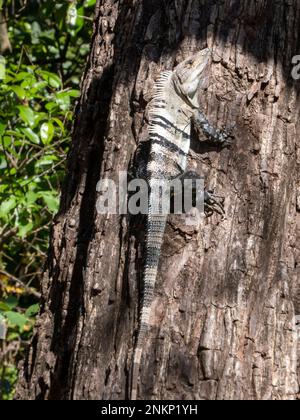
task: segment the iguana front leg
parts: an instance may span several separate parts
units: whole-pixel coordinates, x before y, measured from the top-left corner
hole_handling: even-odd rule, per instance
[[[231,145],[233,136],[232,135],[232,131],[235,126],[231,126],[228,130],[220,130],[216,129],[213,125],[211,125],[205,115],[201,111],[197,110],[192,117],[192,123],[197,132],[201,135],[201,134],[205,136],[206,141],[224,146],[228,146]]]

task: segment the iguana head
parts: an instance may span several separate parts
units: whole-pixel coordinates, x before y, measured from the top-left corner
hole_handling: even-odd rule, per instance
[[[204,73],[207,67],[211,60],[211,51],[208,47],[200,52],[180,63],[175,69],[173,75],[173,79],[176,89],[180,94],[186,102],[188,102],[191,106],[196,108],[199,107],[198,100],[198,92],[199,86],[202,81]]]

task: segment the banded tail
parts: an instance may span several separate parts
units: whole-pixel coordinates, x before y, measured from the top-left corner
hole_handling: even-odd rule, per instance
[[[142,353],[149,329],[150,313],[152,301],[153,301],[154,291],[158,269],[161,249],[166,225],[167,217],[166,215],[148,215],[148,222],[146,246],[147,250],[146,253],[146,264],[144,274],[144,287],[143,296],[140,315],[139,330],[136,343],[133,362],[131,394],[131,400],[136,400],[137,396],[137,387]]]

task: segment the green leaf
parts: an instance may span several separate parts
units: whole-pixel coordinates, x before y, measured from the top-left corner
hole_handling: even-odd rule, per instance
[[[69,110],[70,106],[70,97],[68,93],[69,92],[60,92],[55,95],[57,103],[59,106],[61,110],[65,111]]]
[[[50,122],[47,122],[43,123],[40,129],[40,135],[43,143],[45,144],[49,144],[53,138],[54,134],[54,127],[52,123]]]
[[[45,107],[47,111],[52,112],[54,112],[54,110],[58,109],[58,104],[56,102],[52,101],[50,102],[48,102]]]
[[[40,194],[43,199],[45,202],[48,208],[51,213],[55,213],[58,211],[59,205],[59,198],[54,194],[48,191],[45,191]]]
[[[29,72],[27,73],[24,72],[20,72],[16,77],[16,81],[20,81],[21,83],[21,87],[23,87],[25,89],[31,88],[31,87],[35,82],[36,84],[36,80],[35,75]]]
[[[31,34],[32,44],[39,44],[40,40],[39,39],[42,31],[39,23],[35,21],[36,22],[32,22],[31,27]]]
[[[39,310],[39,304],[35,304],[33,305],[32,305],[26,310],[25,315],[26,317],[31,318],[38,314]]]
[[[5,312],[10,310],[10,307],[4,302],[0,301],[0,309],[1,311],[5,311]],[[0,316],[1,318],[1,313]]]
[[[7,337],[7,341],[11,342],[14,341],[18,341],[20,337],[19,332],[17,332],[9,331]]]
[[[62,86],[62,82],[59,76],[54,73],[42,70],[38,70],[37,73],[39,75],[46,81],[47,81],[48,85],[52,87],[57,89],[61,87]]]
[[[4,57],[0,55],[0,80],[6,79],[6,61]]]
[[[22,131],[30,141],[36,144],[40,144],[40,139],[38,135],[30,128],[23,128]]]
[[[36,162],[35,167],[38,168],[40,167],[52,165],[53,163],[54,162],[60,160],[54,155],[47,155],[45,156],[44,156]]]
[[[85,8],[81,7],[77,10],[76,28],[76,33],[78,33],[82,28],[84,24],[84,17],[83,19],[84,13],[84,9]]]
[[[34,226],[32,222],[30,222],[25,225],[18,225],[18,236],[22,238],[25,238],[28,233],[32,230]]]
[[[7,130],[6,133],[7,136],[12,136],[18,138],[22,138],[23,140],[24,136],[21,132],[20,132],[13,130]],[[16,139],[14,139],[13,143],[16,144]]]
[[[25,99],[26,95],[26,93],[24,89],[20,86],[12,86],[11,89],[21,100]]]
[[[6,124],[5,124],[1,122],[0,123],[0,136],[2,136],[5,132],[6,128]]]
[[[31,206],[30,205],[35,203],[38,198],[38,194],[33,191],[30,191],[26,193],[26,201],[27,205]]]
[[[43,89],[48,85],[47,81],[41,81],[34,83],[31,87],[31,93],[35,93]]]
[[[16,326],[20,328],[22,330],[28,321],[28,319],[23,315],[17,312],[11,311],[7,311],[9,312],[5,312],[5,316],[11,326]]]
[[[76,26],[77,16],[77,11],[76,4],[72,3],[71,3],[68,8],[67,17],[66,21],[68,25],[72,26],[70,27],[74,27]]]
[[[84,4],[85,7],[91,7],[95,5],[96,4],[96,0],[86,0]]]
[[[35,113],[30,107],[21,105],[22,106],[18,106],[20,118],[28,125],[31,127],[34,127],[36,119],[36,117]]]
[[[0,217],[6,219],[11,215],[9,213],[16,207],[17,203],[17,201],[15,197],[13,196],[8,199],[2,202],[0,206]]]
[[[53,124],[55,122],[60,128],[62,133],[66,132],[65,131],[65,127],[61,120],[60,120],[57,118],[52,118],[52,120]]]
[[[68,96],[77,98],[80,97],[80,91],[75,89],[72,89],[67,91]]]
[[[18,304],[18,298],[14,296],[9,296],[4,302],[7,307],[8,305],[9,310],[11,310],[15,308]]]
[[[0,170],[8,168],[7,167],[7,162],[4,156],[0,155]]]

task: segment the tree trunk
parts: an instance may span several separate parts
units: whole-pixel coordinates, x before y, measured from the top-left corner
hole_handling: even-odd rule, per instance
[[[300,313],[300,244],[299,135],[299,83],[291,79],[292,57],[300,51],[300,10],[298,0],[264,1],[162,0],[98,0],[91,54],[83,80],[81,101],[78,106],[71,152],[68,158],[68,171],[59,214],[54,222],[48,260],[42,284],[42,304],[30,350],[21,372],[17,393],[18,399],[128,399],[134,338],[138,325],[138,310],[142,287],[144,230],[127,216],[98,215],[96,211],[96,185],[100,178],[118,179],[119,171],[127,171],[138,143],[147,139],[147,113],[154,80],[162,70],[168,69],[207,45],[215,51],[208,88],[201,93],[201,104],[209,120],[220,128],[236,121],[234,145],[228,149],[209,148],[193,139],[188,166],[205,176],[205,184],[225,196],[226,217],[223,221],[218,214],[202,219],[197,229],[184,225],[180,216],[170,216],[164,242],[151,319],[151,330],[143,352],[139,383],[139,399],[296,399],[299,391],[299,367],[297,363],[297,317]]]
[[[12,51],[12,49],[8,34],[8,31],[6,18],[2,11],[0,9],[0,53],[2,54],[6,52],[7,51]]]

